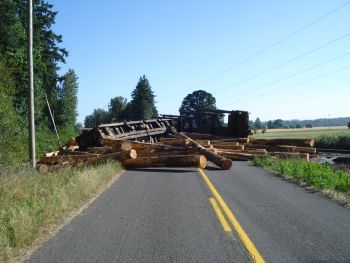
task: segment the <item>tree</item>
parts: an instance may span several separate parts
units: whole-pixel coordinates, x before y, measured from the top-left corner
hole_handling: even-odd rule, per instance
[[[308,124],[304,127],[308,128],[312,128],[313,127],[311,123]]]
[[[209,93],[203,90],[197,90],[192,93],[187,95],[183,100],[181,106],[179,110],[183,117],[184,121],[190,118],[194,118],[194,125],[200,128],[206,128],[211,124],[211,120],[209,116],[200,114],[194,114],[199,111],[203,109],[216,110],[216,100],[211,93]],[[218,116],[222,119],[223,116]]]
[[[67,127],[74,128],[76,122],[77,114],[77,106],[78,100],[77,96],[78,88],[78,78],[73,69],[69,69],[67,73],[62,77],[62,87],[59,91],[58,98],[58,110],[57,108],[58,114],[57,121],[59,125],[63,125]]]
[[[273,127],[279,129],[279,128],[283,128],[283,120],[281,119],[277,119],[273,121]]]
[[[148,80],[144,74],[139,80],[136,86],[131,95],[132,99],[128,108],[127,114],[127,118],[133,120],[150,119],[150,118],[158,116],[158,112],[155,106],[155,96],[152,90]]]
[[[350,120],[347,125],[350,130]]]
[[[267,123],[267,128],[270,129],[274,129],[275,127],[272,121],[270,119]]]
[[[260,118],[256,118],[256,119],[254,123],[254,127],[257,129],[261,129],[262,128],[262,124]]]
[[[110,115],[112,123],[113,122],[120,121],[125,118],[125,111],[127,104],[127,99],[121,96],[117,96],[117,97],[111,99],[109,105],[108,104],[108,108]]]
[[[109,123],[110,121],[110,116],[108,111],[106,111],[103,109],[97,108],[99,109],[94,109],[93,113],[90,115],[86,116],[84,123],[84,126],[87,127],[94,127],[103,123]]]

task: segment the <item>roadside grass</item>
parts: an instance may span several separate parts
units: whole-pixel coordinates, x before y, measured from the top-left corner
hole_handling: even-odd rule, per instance
[[[92,167],[86,167],[82,169],[67,168],[53,173],[41,174],[28,168],[24,168],[19,172],[9,172],[9,174],[0,177],[0,262],[12,261],[24,251],[34,245],[36,241],[49,233],[51,227],[57,225],[63,222],[68,215],[86,203],[94,196],[104,189],[116,176],[122,167],[116,162],[109,162],[100,166]]]
[[[323,190],[332,190],[347,195],[347,200],[350,196],[350,176],[347,172],[334,170],[330,165],[320,164],[299,160],[282,160],[274,159],[270,157],[264,158],[256,158],[252,161],[255,165],[263,168],[274,173],[276,173],[285,177],[291,177],[296,179],[299,183],[303,183]]]

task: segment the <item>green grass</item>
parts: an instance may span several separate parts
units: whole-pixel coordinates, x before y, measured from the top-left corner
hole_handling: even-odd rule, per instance
[[[334,190],[346,194],[348,197],[350,194],[350,175],[344,171],[335,171],[331,166],[324,164],[319,164],[305,161],[297,160],[279,160],[269,157],[265,158],[257,158],[252,161],[257,166],[264,168],[268,170],[282,175],[287,177],[291,177],[296,179],[300,182],[306,183],[308,185],[313,186],[320,189]]]
[[[281,138],[316,138],[320,136],[329,135],[333,136],[336,135],[349,135],[350,137],[350,130],[345,126],[339,126],[335,127],[331,127],[330,129],[327,127],[302,128],[300,129],[268,129],[265,134],[261,133],[261,131],[259,131],[259,133],[252,135],[252,138],[257,138],[261,139],[266,138],[266,139]]]
[[[48,230],[53,226],[60,223],[71,212],[80,207],[100,191],[114,178],[121,169],[120,165],[115,162],[111,162],[95,167],[89,167],[82,169],[75,169],[71,168],[63,169],[55,173],[40,174],[27,168],[15,173],[13,172],[5,176],[0,177],[0,262],[4,262],[12,260],[17,257],[26,249],[31,247],[40,238],[46,235]]]

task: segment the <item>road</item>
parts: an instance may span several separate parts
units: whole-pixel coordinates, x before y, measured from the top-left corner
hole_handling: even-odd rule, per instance
[[[335,202],[313,193],[308,192],[303,188],[274,176],[259,168],[254,167],[244,162],[235,162],[232,169],[228,171],[219,170],[214,167],[209,167],[202,172],[197,169],[182,168],[176,169],[150,169],[130,170],[126,172],[79,216],[61,230],[54,238],[50,240],[30,258],[28,262],[244,262],[259,261],[259,256],[268,262],[350,262],[350,209],[342,207]],[[236,220],[236,226],[232,220]]]

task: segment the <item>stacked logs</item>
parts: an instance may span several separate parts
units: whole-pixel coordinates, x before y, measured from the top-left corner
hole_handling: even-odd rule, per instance
[[[203,134],[186,134],[191,138],[195,140],[206,148],[216,152],[219,155],[232,160],[251,160],[255,157],[267,156],[268,155],[275,156],[276,158],[309,160],[310,155],[312,156],[316,154],[316,148],[314,148],[314,139],[262,139],[240,138],[227,138],[209,135],[203,136]]]
[[[125,168],[158,167],[194,167],[205,168],[207,160],[213,163],[222,169],[227,170],[231,168],[232,164],[232,160],[244,161],[253,159],[255,157],[261,157],[269,155],[279,158],[288,158],[308,160],[310,155],[316,154],[316,148],[313,148],[314,142],[312,139],[273,139],[227,138],[201,134],[177,133],[168,137],[161,137],[157,143],[147,143],[128,140],[106,139],[100,139],[98,143],[99,147],[88,147],[82,151],[74,139],[70,140],[67,144],[56,151],[45,154],[39,162],[38,169],[42,172],[52,171],[67,166],[72,166],[95,165],[110,160],[118,160]]]

